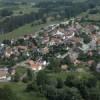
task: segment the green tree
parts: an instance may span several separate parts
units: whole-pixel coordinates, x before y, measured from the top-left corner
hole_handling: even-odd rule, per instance
[[[3,17],[12,15],[13,13],[11,10],[7,9],[5,9],[5,8],[0,11],[0,16],[2,16]]]
[[[60,78],[58,78],[57,81],[57,85],[56,86],[58,89],[63,87],[64,85],[63,80]]]
[[[39,71],[41,72],[38,72],[36,79],[36,81],[38,86],[42,86],[48,84],[49,82],[49,78],[45,72],[43,71]]]
[[[52,57],[49,59],[50,64],[46,67],[49,69],[54,71],[55,72],[59,72],[60,71],[61,63],[60,59],[59,59]]]
[[[63,94],[63,98],[62,96],[63,99],[61,100],[83,100],[83,99],[80,93],[77,88],[71,87],[73,88],[66,87],[65,89],[64,87]]]
[[[18,72],[17,71],[13,77],[13,81],[18,82],[20,80],[20,76]]]
[[[68,73],[65,81],[65,85],[70,87],[74,86],[75,82],[75,79],[76,77],[74,73],[72,74],[73,73]]]
[[[27,69],[27,76],[29,81],[32,81],[33,79],[33,74],[34,74],[32,70],[31,69]]]
[[[57,90],[54,86],[50,85],[48,86],[46,86],[45,92],[45,96],[49,99],[47,100],[57,100]]]
[[[26,88],[26,91],[30,92],[31,91],[35,92],[40,91],[37,89],[39,89],[35,81],[33,81],[33,82],[28,84]]]

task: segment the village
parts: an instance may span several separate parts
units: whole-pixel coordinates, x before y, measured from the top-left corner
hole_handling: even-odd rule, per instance
[[[4,82],[11,81],[13,76],[16,74],[16,68],[20,67],[24,68],[28,68],[35,72],[37,72],[46,68],[51,63],[49,58],[60,59],[61,62],[60,67],[62,71],[71,71],[73,70],[78,71],[89,70],[89,67],[97,72],[100,72],[100,27],[96,25],[92,24],[81,24],[79,20],[74,18],[70,19],[70,20],[56,24],[50,25],[44,28],[40,28],[42,29],[40,31],[33,34],[27,35],[25,35],[17,39],[8,40],[4,40],[4,41],[0,43],[0,82]],[[71,67],[74,66],[74,68]]]

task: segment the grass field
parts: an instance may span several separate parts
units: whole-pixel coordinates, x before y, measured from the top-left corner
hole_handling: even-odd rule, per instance
[[[28,14],[32,12],[38,12],[38,9],[40,8],[36,8],[33,4],[32,6],[29,2],[29,4],[23,5],[24,4],[13,5],[9,6],[1,4],[0,5],[0,10],[4,9],[8,9],[13,11],[13,16],[25,14]],[[21,12],[21,13],[20,14],[20,12]]]
[[[16,5],[9,5],[11,6],[7,5],[6,5],[0,2],[0,10],[4,9],[8,9],[12,11],[14,13],[10,16],[6,16],[9,17],[14,16],[18,16],[26,14],[30,14],[32,12],[38,12],[39,8],[36,7],[30,3],[25,4],[27,5],[21,4],[20,3]],[[7,17],[0,17],[0,21],[2,21]]]
[[[79,15],[78,16],[86,17],[86,19],[96,21],[100,21],[100,10],[100,6],[98,6],[95,8],[93,9],[98,9],[99,11],[98,13],[94,14],[89,14],[89,11],[92,9],[87,10],[87,11],[82,13]]]
[[[11,32],[7,34],[0,35],[0,41],[5,40],[3,39],[8,39],[17,38],[24,35],[29,34],[33,34],[41,29],[41,28],[46,26],[50,24],[58,23],[58,21],[54,21],[50,22],[45,23],[47,24],[36,25],[32,27],[31,24],[27,24]]]
[[[20,12],[22,12],[22,14],[28,14],[32,12],[38,12],[38,9],[40,8],[37,8],[31,5],[32,4],[23,5],[19,4],[21,5],[18,5],[18,9],[13,10],[15,16],[16,15],[20,15]]]

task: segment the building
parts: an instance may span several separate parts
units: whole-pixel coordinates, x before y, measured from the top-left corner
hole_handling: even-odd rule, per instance
[[[10,81],[11,79],[12,78],[8,76],[9,72],[8,74],[8,68],[0,68],[0,82]]]
[[[46,67],[46,61],[37,61],[29,60],[25,63],[28,64],[30,68],[34,71],[39,71],[43,69],[44,67],[45,65]]]
[[[67,71],[68,67],[68,65],[62,65],[61,67],[62,71]]]
[[[100,63],[98,63],[96,67],[96,71],[99,72],[100,72]]]

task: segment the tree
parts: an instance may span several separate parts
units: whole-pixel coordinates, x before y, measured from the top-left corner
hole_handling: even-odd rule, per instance
[[[27,76],[29,81],[32,81],[33,77],[33,71],[31,69],[27,69]]]
[[[58,89],[63,87],[64,85],[63,80],[59,78],[57,80],[57,85],[56,86]]]
[[[16,72],[13,78],[13,81],[18,82],[20,80],[20,76],[18,72]]]
[[[89,100],[100,100],[100,86],[99,88],[95,87],[94,87],[90,89],[89,92]],[[99,85],[100,85],[100,84],[99,83]]]
[[[59,59],[52,57],[49,59],[50,64],[47,66],[47,68],[56,72],[59,72],[60,71],[61,63],[60,59]]]
[[[46,18],[42,18],[43,25],[44,24],[47,22]]]
[[[91,10],[90,9],[89,14],[95,14],[99,13],[99,10],[97,9],[92,9],[94,10]]]
[[[57,97],[57,90],[54,86],[48,85],[50,86],[46,86],[45,92],[45,96],[49,99],[47,100],[58,100],[56,99]]]
[[[48,99],[49,100],[83,100],[83,98],[82,98],[80,93],[79,92],[77,88],[71,87],[73,88],[65,87],[61,89],[57,89],[53,86],[47,86],[46,90],[46,94],[45,94]]]
[[[38,87],[36,82],[34,80],[33,82],[28,84],[26,90],[26,91],[30,92],[31,91],[35,92],[40,91],[38,89],[40,88]]]
[[[72,75],[72,73],[68,73],[65,81],[65,85],[71,87],[73,87],[75,83],[75,81],[74,81],[76,76],[75,76],[74,72]]]
[[[42,86],[49,83],[49,78],[45,72],[43,71],[39,71],[41,72],[38,72],[36,79],[37,84],[38,86]]]
[[[11,45],[11,41],[9,40],[3,40],[3,43],[9,45]]]
[[[71,87],[73,88],[66,87],[65,89],[64,87],[63,94],[63,98],[62,96],[63,99],[61,100],[83,100],[83,99],[77,88]]]
[[[83,38],[84,43],[87,44],[91,41],[91,37],[84,32],[81,34],[80,33],[80,37]]]
[[[67,56],[62,60],[62,64],[67,64],[68,66],[72,65],[71,58],[68,56]]]
[[[5,9],[5,8],[0,11],[0,16],[2,16],[3,17],[12,15],[13,13],[11,10],[7,9]]]

